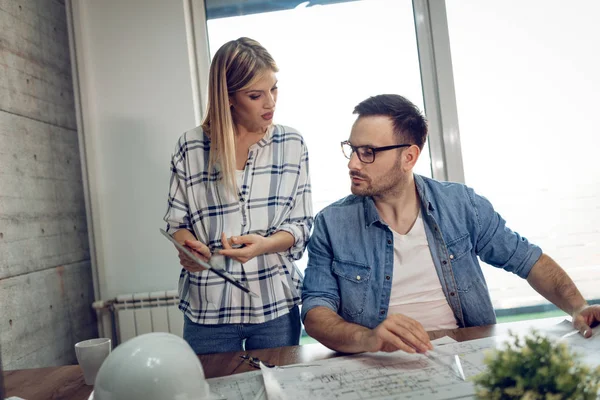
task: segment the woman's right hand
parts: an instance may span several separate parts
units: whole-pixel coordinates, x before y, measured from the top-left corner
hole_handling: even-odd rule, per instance
[[[212,255],[209,249],[206,245],[199,241],[195,240],[185,240],[183,244],[196,256],[200,259],[204,261],[208,262]],[[190,272],[199,272],[207,269],[201,266],[189,257],[182,251],[178,249],[179,255],[180,263],[183,268]]]

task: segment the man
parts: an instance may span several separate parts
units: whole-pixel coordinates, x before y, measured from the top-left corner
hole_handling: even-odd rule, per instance
[[[397,95],[378,95],[362,102],[353,110],[358,117],[352,128],[349,140],[341,144],[347,158],[353,194],[325,208],[317,215],[308,248],[309,259],[304,282],[302,316],[307,333],[332,349],[346,353],[385,351],[425,352],[432,348],[426,331],[493,324],[497,321],[478,259],[516,274],[527,281],[539,293],[573,317],[573,324],[586,338],[592,335],[590,327],[600,322],[600,305],[589,306],[565,271],[539,248],[517,233],[510,230],[488,201],[463,184],[436,181],[412,173],[426,140],[427,124],[421,112],[409,100]]]

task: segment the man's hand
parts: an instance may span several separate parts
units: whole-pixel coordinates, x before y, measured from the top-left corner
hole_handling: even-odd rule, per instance
[[[393,352],[398,350],[402,350],[408,353],[424,353],[433,348],[427,333],[419,322],[401,314],[392,314],[374,329],[365,334],[364,341],[364,346],[366,351],[373,352],[381,351],[388,352]]]
[[[592,331],[591,327],[597,326],[600,322],[600,305],[587,305],[573,313],[572,318],[574,328],[578,330],[586,339],[592,336]]]
[[[199,241],[195,240],[185,240],[183,244],[195,255],[202,260],[208,262],[212,255],[209,249],[206,245]],[[180,263],[183,268],[190,272],[199,272],[205,270],[205,269],[190,258],[182,251],[178,250],[179,254]]]
[[[221,238],[223,249],[219,251],[219,254],[229,257],[243,264],[255,257],[264,253],[268,250],[267,243],[267,238],[260,235],[254,234],[239,236],[234,236],[228,239],[224,233],[222,233]],[[240,248],[232,248],[232,245],[240,245],[240,244],[244,246]]]

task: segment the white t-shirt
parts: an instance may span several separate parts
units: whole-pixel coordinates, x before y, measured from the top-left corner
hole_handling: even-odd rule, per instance
[[[457,328],[456,320],[444,294],[434,265],[425,231],[424,223],[420,212],[418,217],[410,231],[406,235],[402,235],[392,230],[394,239],[394,261],[392,286],[388,314],[402,314],[420,322],[427,331],[443,329],[452,329]]]
[[[243,184],[244,172],[246,171],[242,170],[237,170],[236,168],[236,180],[238,188],[240,191]]]

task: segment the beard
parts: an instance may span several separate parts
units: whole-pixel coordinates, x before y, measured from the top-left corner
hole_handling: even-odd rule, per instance
[[[359,178],[364,180],[359,184],[351,183],[351,191],[353,195],[360,196],[379,197],[388,195],[395,192],[399,192],[407,180],[407,176],[402,171],[400,158],[398,158],[397,162],[389,169],[374,179],[359,172],[354,171],[350,171],[350,176]]]

